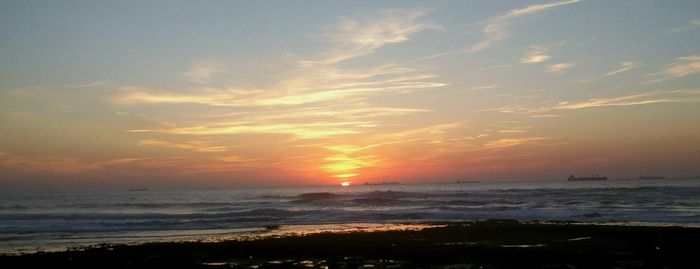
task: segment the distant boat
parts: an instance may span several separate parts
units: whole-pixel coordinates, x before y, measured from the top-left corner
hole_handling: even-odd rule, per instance
[[[455,182],[459,184],[464,183],[480,183],[480,181],[476,180],[458,180]]]
[[[596,174],[591,176],[577,177],[573,175],[571,175],[568,177],[568,181],[600,181],[607,180],[607,176],[601,176],[598,174]]]
[[[131,187],[130,186],[129,191],[134,192],[148,191],[148,188],[135,188]]]
[[[660,176],[641,176],[640,174],[639,179],[642,180],[649,180],[647,179],[658,180],[663,179],[666,177]]]
[[[365,182],[364,185],[397,185],[400,183],[396,182],[389,182],[373,183]]]

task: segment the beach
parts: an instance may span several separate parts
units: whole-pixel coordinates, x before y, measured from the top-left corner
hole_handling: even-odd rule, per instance
[[[380,268],[699,268],[694,245],[700,238],[700,217],[698,213],[700,182],[693,180],[673,180],[657,181],[632,181],[574,182],[502,182],[467,184],[434,184],[248,189],[237,190],[161,191],[86,193],[20,194],[1,196],[0,268],[14,268],[33,266],[44,268]]]
[[[268,227],[280,226],[284,229],[298,230],[313,229],[327,225],[329,230],[340,229],[339,225],[378,224],[383,225],[475,221],[493,219],[512,219],[522,221],[571,221],[602,224],[621,222],[638,222],[658,225],[697,225],[700,221],[700,180],[629,180],[594,182],[488,182],[473,184],[410,184],[342,187],[338,186],[215,190],[113,192],[77,193],[32,193],[0,195],[0,253],[63,250],[67,248],[101,244],[167,242],[187,240],[217,240],[234,239],[269,231]]]
[[[522,222],[511,220],[490,220],[486,221],[433,224],[422,229],[371,231],[326,231],[318,233],[294,234],[212,242],[195,241],[150,243],[130,245],[104,245],[57,252],[41,252],[29,254],[0,256],[0,268],[34,267],[39,268],[698,268],[700,264],[695,245],[700,238],[700,228],[693,227],[622,225],[604,225],[558,222]]]

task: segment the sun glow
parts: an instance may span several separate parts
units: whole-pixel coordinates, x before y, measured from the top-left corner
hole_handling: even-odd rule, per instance
[[[342,181],[341,186],[345,187],[350,186],[350,182],[343,182]]]
[[[330,146],[326,148],[337,153],[325,158],[326,164],[322,166],[322,169],[329,173],[332,177],[345,179],[354,177],[359,175],[358,170],[368,167],[374,166],[378,161],[373,155],[357,156],[351,156],[356,152],[361,150],[364,148],[348,145],[341,145],[337,146]]]

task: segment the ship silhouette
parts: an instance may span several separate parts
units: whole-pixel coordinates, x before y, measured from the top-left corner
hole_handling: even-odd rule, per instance
[[[586,175],[582,177],[577,177],[573,175],[573,174],[568,177],[568,181],[598,181],[607,180],[607,176],[600,176],[600,175],[596,173],[596,174],[590,176]]]
[[[148,188],[141,188],[135,187],[131,187],[130,186],[129,191],[133,192],[137,192],[148,191]]]
[[[400,183],[396,182],[385,182],[375,183],[365,182],[364,185],[397,185]]]
[[[665,177],[661,176],[646,176],[640,175],[639,178],[640,180],[649,179],[665,179]]]
[[[480,183],[480,181],[479,180],[469,179],[465,179],[463,180],[458,180],[454,183],[462,184],[460,183]]]

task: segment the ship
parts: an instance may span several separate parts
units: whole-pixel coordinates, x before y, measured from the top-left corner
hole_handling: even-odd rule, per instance
[[[130,186],[129,191],[134,192],[139,192],[148,191],[148,188],[139,188],[131,187]]]
[[[662,176],[639,176],[639,179],[642,180],[661,180],[665,178]]]
[[[600,181],[607,180],[607,176],[600,176],[599,174],[595,174],[595,175],[581,177],[577,177],[573,175],[571,175],[568,177],[568,181]]]
[[[363,184],[368,186],[371,185],[397,185],[400,183],[396,182],[388,182],[374,183],[366,182]]]
[[[464,183],[480,183],[480,181],[471,179],[467,179],[463,180],[458,180],[455,182],[459,184]]]

